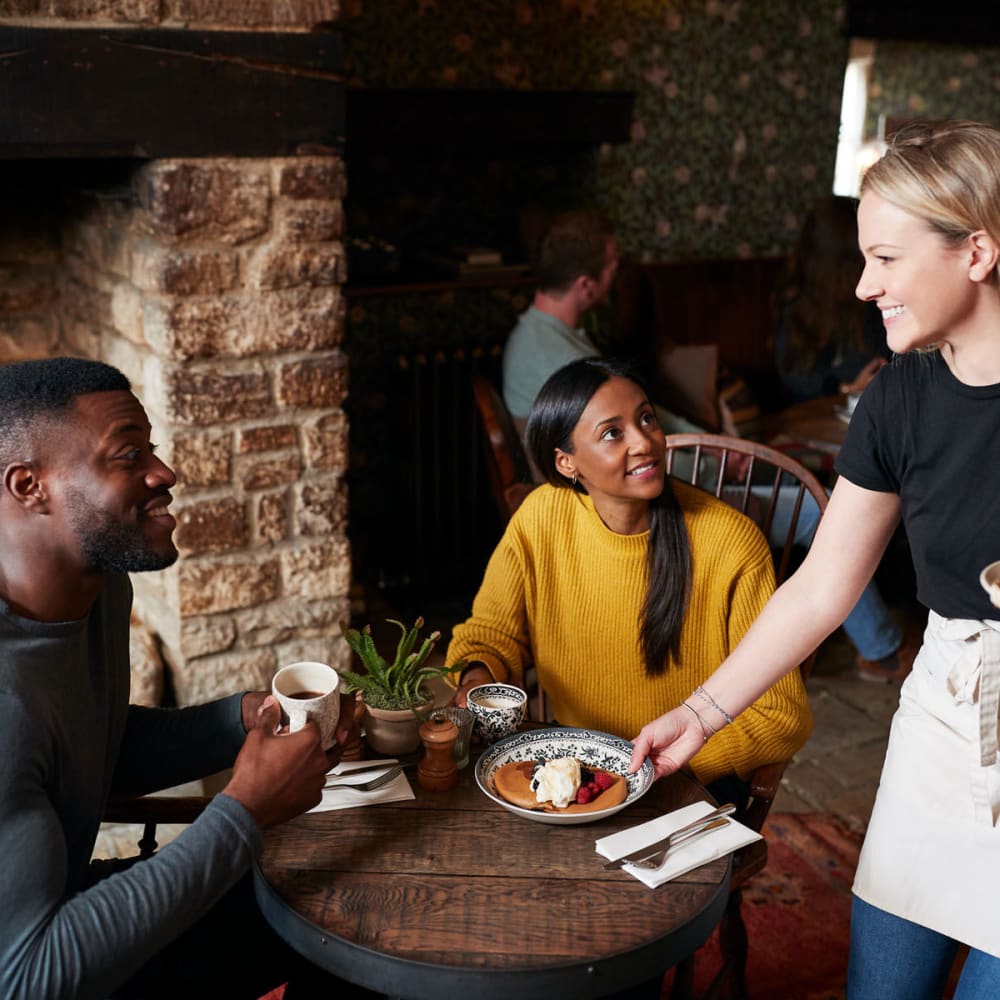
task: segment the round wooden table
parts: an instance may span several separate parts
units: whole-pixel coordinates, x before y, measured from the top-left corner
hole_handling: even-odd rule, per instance
[[[265,850],[255,870],[256,896],[269,923],[286,941],[320,967],[367,988],[396,997],[432,1000],[465,996],[486,1000],[545,1000],[598,998],[654,978],[699,948],[720,920],[729,894],[730,858],[714,861],[652,891],[624,872],[605,872],[594,840],[709,796],[693,779],[679,775],[656,782],[644,797],[615,816],[591,824],[560,826],[525,820],[496,805],[478,789],[470,763],[450,792],[429,794],[418,787],[414,770],[407,772],[417,798],[411,801],[306,815],[265,833]]]

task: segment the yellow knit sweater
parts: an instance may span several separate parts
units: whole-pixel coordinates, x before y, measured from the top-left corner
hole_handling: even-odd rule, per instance
[[[605,527],[588,496],[545,484],[533,490],[516,513],[490,560],[469,620],[455,628],[445,661],[475,660],[484,663],[496,679],[522,683],[525,668],[533,662],[555,718],[562,724],[596,729],[632,739],[644,724],[677,705],[713,672],[745,633],[774,590],[773,565],[766,540],[751,520],[701,490],[676,481],[673,486],[684,513],[694,567],[691,591],[678,657],[659,678],[646,676],[639,640],[639,618],[647,587],[646,551],[649,534],[619,535]],[[811,713],[799,673],[794,670],[715,736],[690,762],[695,774],[705,784],[732,772],[745,779],[758,764],[787,760],[806,742],[812,727]],[[712,726],[723,723],[708,706],[698,706]]]

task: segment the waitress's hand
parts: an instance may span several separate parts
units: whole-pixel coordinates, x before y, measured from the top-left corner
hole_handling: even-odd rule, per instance
[[[636,773],[648,756],[653,766],[656,779],[669,775],[677,771],[701,749],[705,743],[703,731],[695,714],[679,706],[646,725],[633,741],[633,748],[629,768],[630,773]]]
[[[840,392],[846,395],[861,393],[872,380],[879,370],[887,364],[887,359],[880,357],[875,357],[862,368],[853,381],[840,384]]]

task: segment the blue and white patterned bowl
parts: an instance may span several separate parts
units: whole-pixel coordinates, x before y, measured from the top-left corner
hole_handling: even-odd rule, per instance
[[[614,814],[639,799],[653,784],[654,774],[652,765],[647,759],[636,774],[627,773],[633,745],[625,740],[604,732],[567,727],[535,730],[511,736],[488,748],[478,760],[475,770],[476,781],[483,792],[491,799],[511,812],[529,820],[556,825],[572,825],[592,822]],[[495,774],[504,764],[530,760],[548,760],[560,757],[575,757],[588,767],[601,769],[626,776],[628,792],[623,802],[605,809],[582,813],[560,813],[526,809],[509,803],[496,792]]]
[[[525,719],[527,703],[527,696],[524,690],[513,685],[493,682],[471,688],[467,694],[467,708],[475,717],[475,731],[485,743],[492,744],[515,733]]]

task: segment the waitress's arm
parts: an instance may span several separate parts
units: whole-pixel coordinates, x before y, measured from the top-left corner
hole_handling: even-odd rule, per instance
[[[738,646],[703,685],[708,694],[733,717],[739,714],[784,675],[793,669],[847,617],[871,578],[900,518],[899,496],[864,489],[841,477],[837,482],[802,567],[777,590]],[[681,706],[646,725],[634,741],[631,768],[636,771],[649,756],[659,777],[673,772],[687,762],[704,744],[703,732],[694,714]],[[724,720],[702,700],[695,699],[694,705],[714,725]]]

